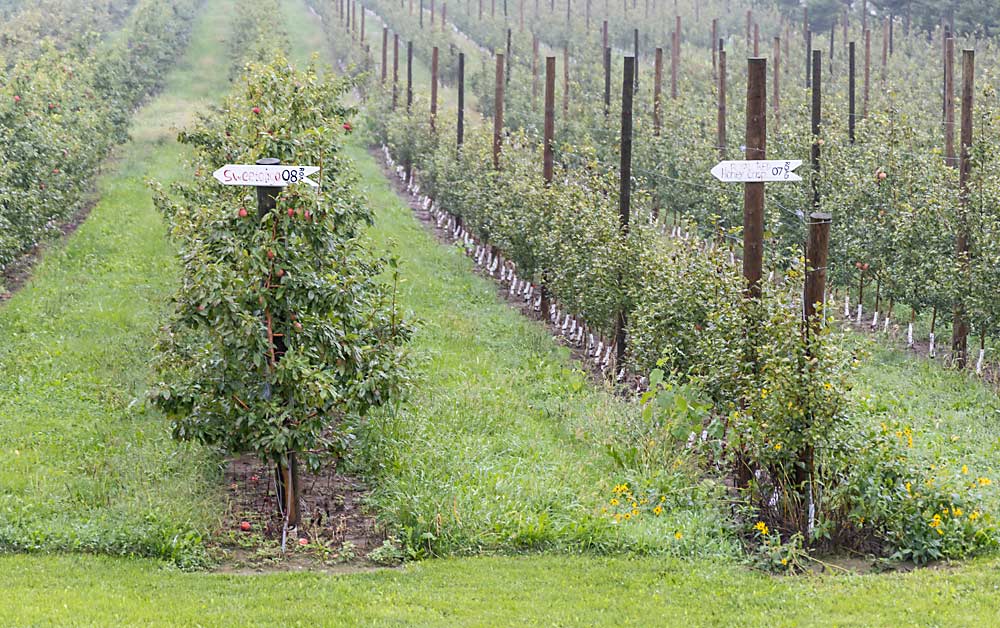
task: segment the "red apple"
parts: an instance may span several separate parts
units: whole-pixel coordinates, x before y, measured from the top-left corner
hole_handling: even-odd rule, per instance
[[[300,546],[306,546],[310,543],[309,542],[307,538],[300,538],[298,542]]]
[[[303,327],[301,323],[297,321],[295,321],[294,324],[295,329],[298,331],[302,331]]]
[[[19,103],[21,101],[21,97],[19,95],[15,95],[13,98],[15,103]]]
[[[304,218],[308,221],[312,219],[311,218],[312,216],[310,211],[309,210],[305,210],[303,216],[304,214]]]
[[[242,207],[241,207],[238,212],[239,217],[244,218],[248,215],[248,213],[246,209]]]
[[[344,127],[343,128],[347,133],[351,133],[353,129],[353,128],[350,122],[345,122],[342,126]]]
[[[287,214],[289,218],[294,217],[295,213],[295,212],[294,208],[289,207],[287,211]]]
[[[280,277],[284,276],[285,271],[282,269],[278,269],[276,273],[277,277]]]
[[[261,112],[260,108],[255,106],[255,107],[252,108],[252,113],[256,114],[260,114]]]
[[[269,260],[273,260],[275,257],[275,252],[272,250],[268,250],[267,252],[267,256]]]
[[[251,526],[250,522],[246,521],[242,521],[240,524],[240,529],[243,531],[250,531],[252,526]]]

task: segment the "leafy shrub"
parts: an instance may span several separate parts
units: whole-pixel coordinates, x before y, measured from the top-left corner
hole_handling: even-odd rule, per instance
[[[340,104],[350,82],[319,79],[315,67],[298,73],[278,56],[267,65],[252,65],[239,89],[180,140],[196,147],[194,182],[176,186],[176,198],[159,191],[156,200],[181,248],[184,278],[175,300],[175,309],[158,344],[159,356],[155,366],[161,378],[149,395],[172,419],[175,436],[217,446],[230,453],[252,452],[264,459],[285,465],[299,452],[311,469],[345,449],[352,439],[349,419],[398,398],[407,380],[403,348],[410,329],[396,310],[392,291],[380,277],[395,268],[396,261],[376,258],[359,237],[372,215],[354,189],[356,175],[350,162],[339,154],[343,125],[353,112]],[[220,186],[207,175],[225,163],[252,163],[266,155],[288,163],[321,166],[318,191],[297,185],[282,190],[275,209],[259,215],[246,188]]]

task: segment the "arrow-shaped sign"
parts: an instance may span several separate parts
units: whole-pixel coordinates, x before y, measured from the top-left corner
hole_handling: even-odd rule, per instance
[[[220,168],[212,174],[223,185],[275,187],[282,187],[294,184],[304,183],[313,187],[318,187],[317,183],[307,177],[320,171],[320,167],[310,166],[259,165],[236,165],[230,164]]]
[[[748,161],[724,161],[712,168],[711,174],[721,181],[731,183],[782,182],[789,182],[802,181],[801,177],[792,172],[802,164],[802,160],[750,160]]]

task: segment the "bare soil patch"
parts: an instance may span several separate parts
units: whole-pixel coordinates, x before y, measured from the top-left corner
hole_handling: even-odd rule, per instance
[[[274,469],[250,455],[230,461],[224,473],[228,506],[215,539],[215,549],[220,561],[219,571],[225,573],[257,573],[279,571],[317,571],[341,573],[371,570],[376,566],[366,558],[371,551],[381,546],[389,536],[364,505],[369,489],[359,478],[340,473],[334,465],[327,465],[317,475],[300,470],[300,501],[301,523],[298,528],[285,529],[284,517],[279,507]],[[250,530],[242,530],[244,523],[249,524]]]

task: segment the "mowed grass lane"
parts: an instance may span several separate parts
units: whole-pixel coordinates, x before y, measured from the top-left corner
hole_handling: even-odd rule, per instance
[[[185,150],[175,140],[177,130],[191,120],[193,112],[217,100],[227,88],[228,63],[223,42],[234,6],[233,0],[208,0],[196,22],[193,43],[170,75],[163,92],[137,113],[131,131],[134,140],[120,148],[97,184],[99,199],[88,219],[67,242],[51,246],[36,268],[31,282],[0,310],[0,486],[0,550],[72,550],[161,556],[183,562],[200,560],[202,536],[211,528],[219,497],[214,487],[214,461],[200,449],[173,442],[165,418],[142,403],[150,378],[148,367],[155,335],[178,277],[173,250],[144,180],[148,176],[167,182],[184,175]]]

